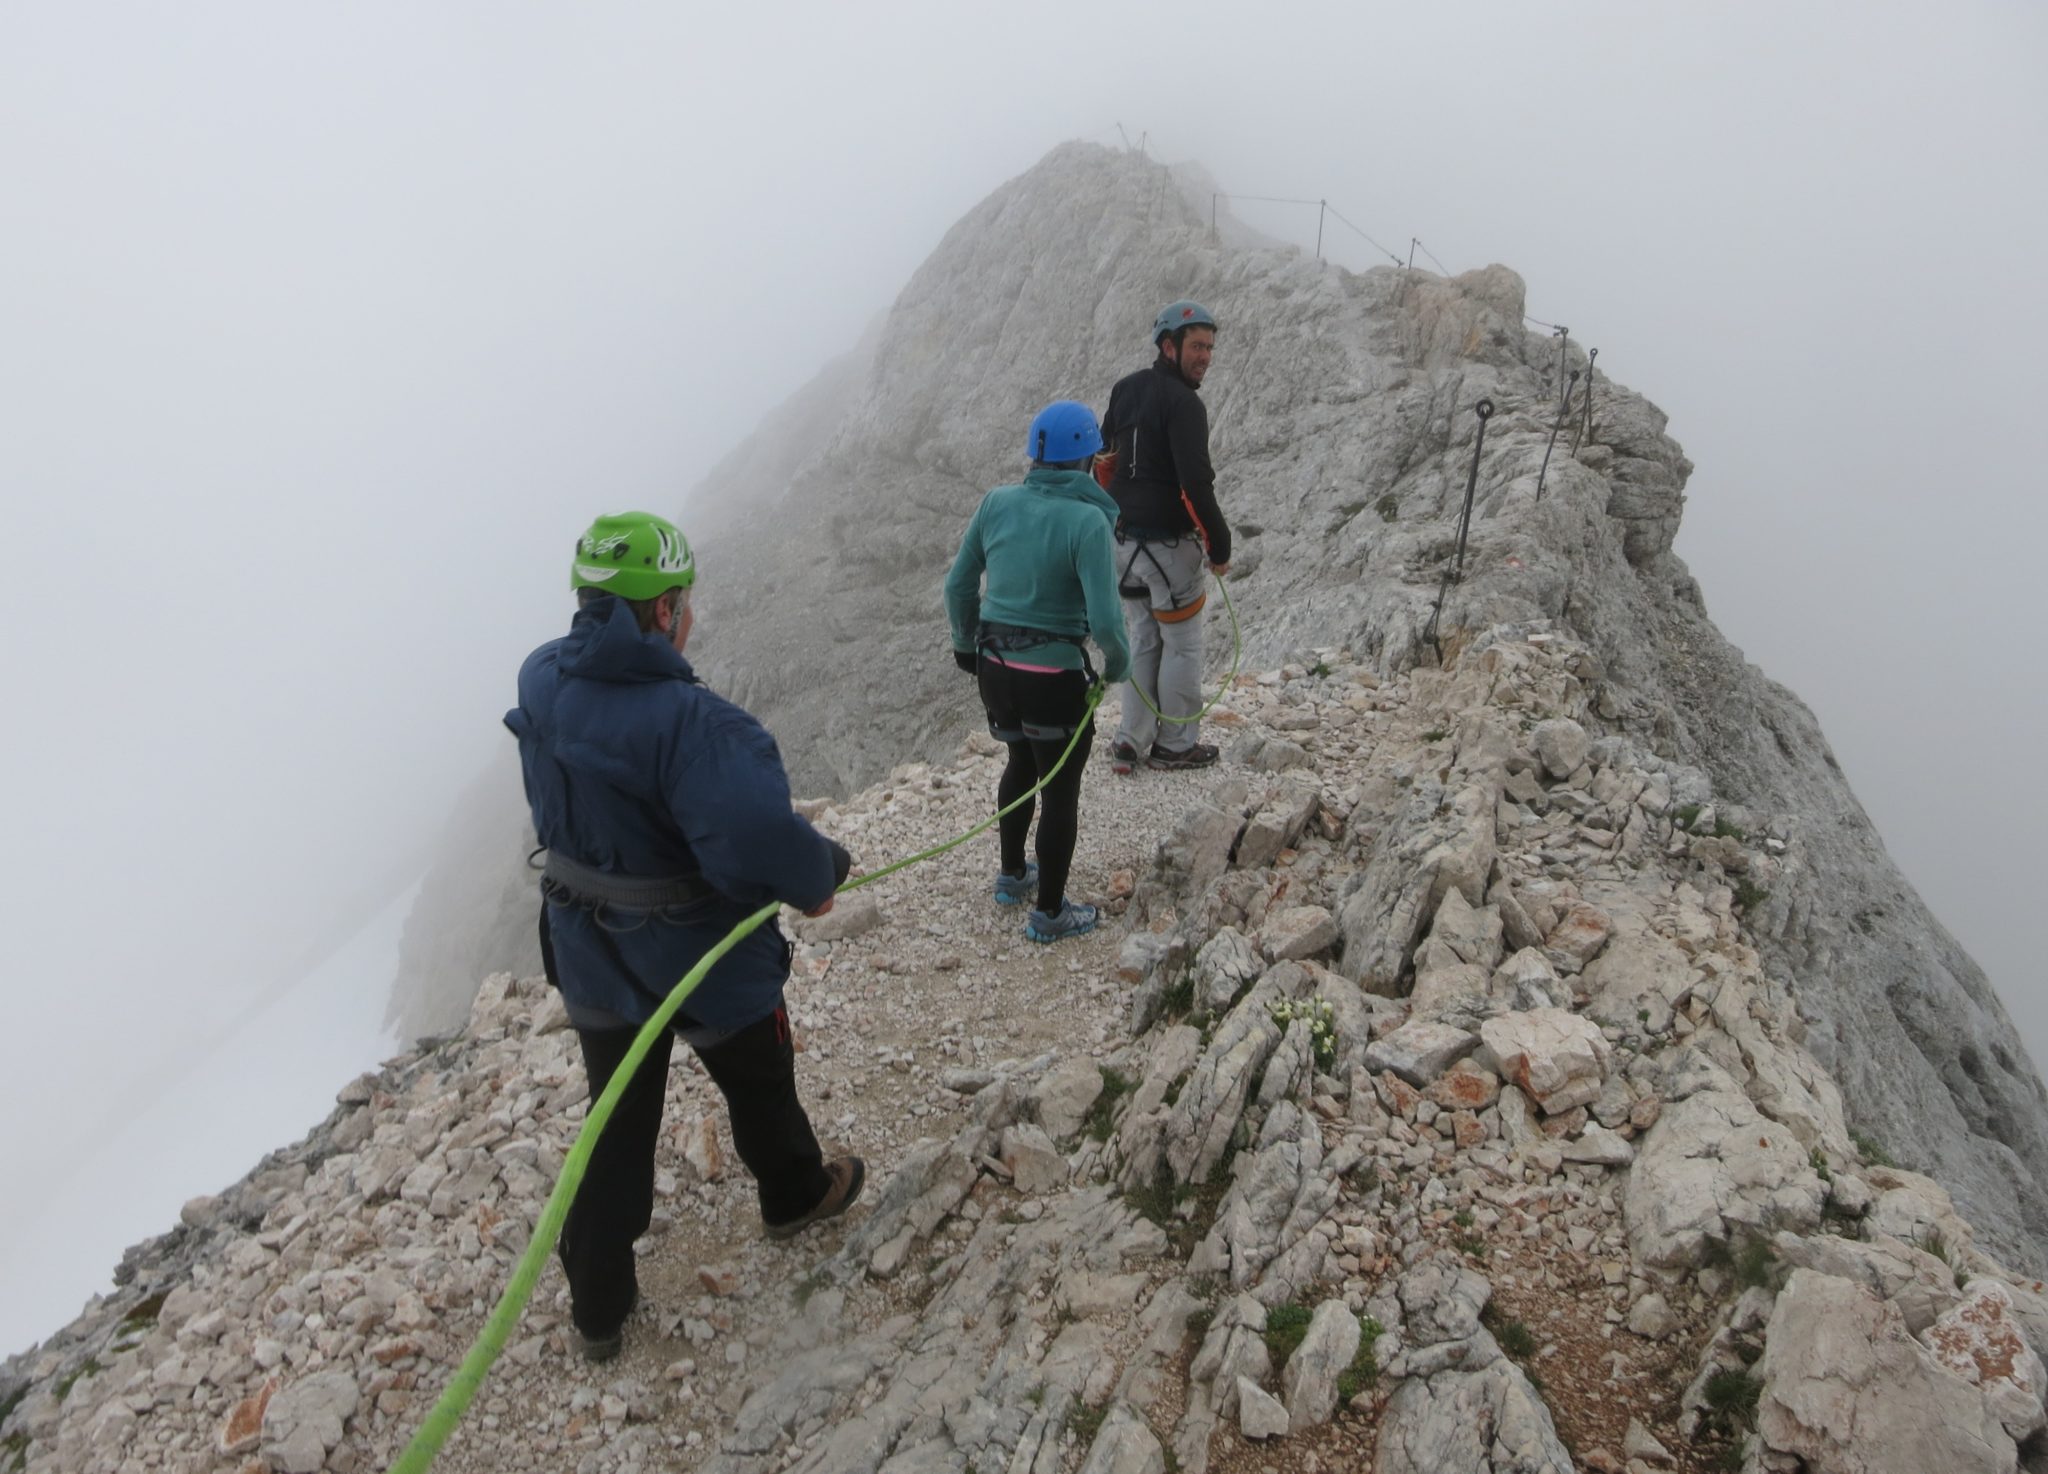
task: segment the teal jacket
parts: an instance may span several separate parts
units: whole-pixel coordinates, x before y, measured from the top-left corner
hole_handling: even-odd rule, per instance
[[[1103,678],[1113,684],[1129,678],[1130,655],[1116,581],[1112,530],[1118,507],[1087,472],[1033,467],[1023,483],[990,490],[976,509],[944,585],[953,649],[972,652],[982,621],[1094,639],[1104,656]],[[1017,660],[1064,669],[1082,669],[1082,651],[1070,644],[1052,643],[1013,652]]]

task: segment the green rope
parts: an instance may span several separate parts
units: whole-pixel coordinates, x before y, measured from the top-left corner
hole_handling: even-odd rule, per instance
[[[1143,704],[1160,722],[1181,725],[1197,723],[1220,703],[1229,690],[1241,664],[1242,652],[1241,628],[1224,577],[1212,571],[1231,622],[1234,647],[1232,664],[1215,697],[1190,717],[1168,717],[1146,695],[1142,687],[1133,679],[1128,683]]]
[[[425,1474],[465,1414],[529,1302],[584,1177],[597,1140],[653,1044],[712,967],[746,937],[779,912],[781,903],[769,903],[745,918],[686,973],[638,1033],[605,1089],[592,1105],[509,1282],[478,1337],[410,1443],[390,1468],[389,1474]],[[949,851],[987,831],[1013,810],[1033,799],[1070,759],[1102,699],[1104,686],[1092,687],[1085,710],[1058,762],[1031,788],[960,835],[846,883],[836,893],[844,894]]]

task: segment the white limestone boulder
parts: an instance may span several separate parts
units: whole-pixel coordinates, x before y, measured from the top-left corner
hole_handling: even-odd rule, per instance
[[[1612,1051],[1596,1024],[1567,1010],[1551,1008],[1501,1015],[1483,1022],[1479,1034],[1495,1058],[1502,1077],[1517,1086],[1547,1114],[1558,1114],[1597,1100]]]

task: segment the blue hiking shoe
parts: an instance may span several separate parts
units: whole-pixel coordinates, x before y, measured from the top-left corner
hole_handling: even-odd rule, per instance
[[[1016,905],[1030,899],[1036,890],[1039,868],[1035,863],[1027,862],[1023,876],[1013,877],[999,870],[994,882],[993,892],[995,901],[1002,905]]]
[[[1066,938],[1080,936],[1093,930],[1098,920],[1098,908],[1066,899],[1057,913],[1051,915],[1035,908],[1029,915],[1024,930],[1027,939],[1037,943],[1050,943]]]

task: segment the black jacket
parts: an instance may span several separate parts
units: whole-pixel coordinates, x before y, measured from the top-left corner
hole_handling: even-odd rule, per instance
[[[1104,440],[1117,459],[1108,491],[1120,508],[1123,527],[1149,532],[1180,533],[1193,529],[1203,537],[1210,562],[1228,563],[1231,551],[1231,533],[1214,497],[1215,474],[1209,457],[1207,413],[1195,389],[1182,377],[1177,366],[1162,355],[1148,368],[1129,375],[1114,385],[1102,424]]]

